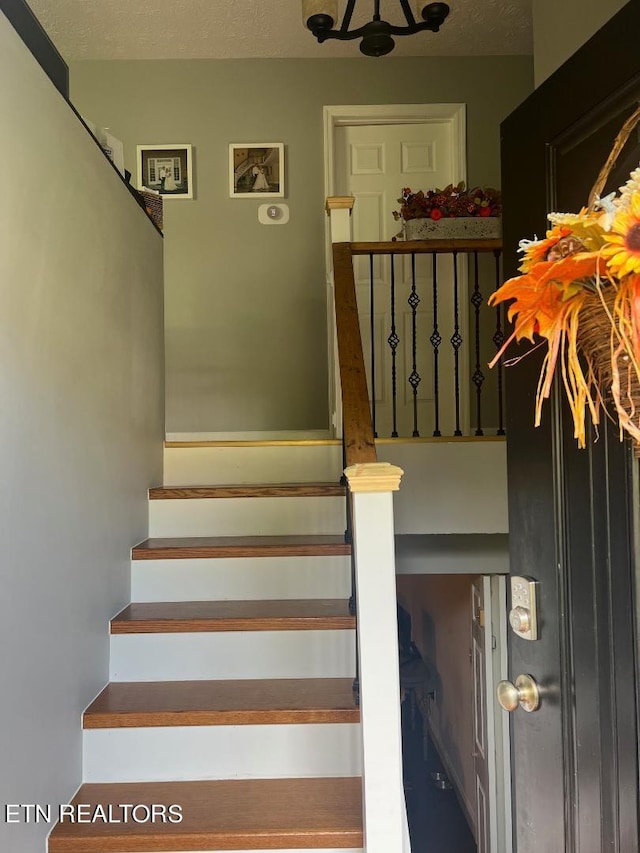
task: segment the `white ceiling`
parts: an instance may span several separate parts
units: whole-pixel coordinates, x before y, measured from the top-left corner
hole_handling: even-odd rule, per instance
[[[361,57],[358,41],[344,42],[331,41],[320,46],[302,24],[301,0],[29,0],[29,4],[66,60],[91,59],[144,59],[344,57]],[[393,56],[531,54],[532,47],[531,0],[448,0],[452,12],[439,34],[425,32],[397,39]],[[382,18],[398,24],[404,23],[397,0],[382,0]],[[372,0],[359,0],[353,24],[360,24],[371,18]]]

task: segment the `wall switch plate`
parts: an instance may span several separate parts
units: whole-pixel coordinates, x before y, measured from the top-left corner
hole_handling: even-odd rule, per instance
[[[511,576],[511,609],[509,613],[509,623],[515,634],[523,639],[533,641],[538,639],[538,624],[537,608],[538,582],[530,578],[521,576]]]

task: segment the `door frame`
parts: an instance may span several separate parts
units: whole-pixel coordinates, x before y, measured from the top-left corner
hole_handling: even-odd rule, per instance
[[[466,103],[444,103],[440,104],[383,104],[361,105],[331,105],[323,107],[324,145],[324,179],[325,199],[335,195],[335,131],[337,127],[380,125],[449,123],[451,130],[451,154],[454,178],[453,183],[467,180],[466,146]],[[328,217],[325,226],[325,260],[327,291],[327,327],[329,427],[333,437],[342,437],[342,417],[339,372],[334,316],[334,298],[331,241],[331,223]]]
[[[495,701],[496,688],[500,680],[507,678],[508,669],[507,574],[486,574],[477,576],[482,596],[483,663],[484,685],[479,684],[475,672],[473,687],[475,715],[477,692],[484,696],[484,733],[489,785],[487,792],[489,817],[489,843],[486,853],[513,853],[511,782],[511,757],[509,720],[497,707]],[[476,827],[476,840],[480,849],[480,823],[478,819],[478,791],[476,787],[475,819]],[[473,622],[476,617],[472,607],[472,621],[471,644],[473,649]],[[474,750],[478,746],[474,741]],[[466,804],[467,813],[470,807]]]

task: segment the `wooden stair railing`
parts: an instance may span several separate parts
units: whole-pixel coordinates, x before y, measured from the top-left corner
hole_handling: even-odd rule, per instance
[[[362,463],[375,463],[377,459],[360,331],[351,243],[334,243],[333,250],[336,325],[340,377],[342,390],[343,436],[346,466]]]
[[[352,256],[375,254],[397,255],[416,254],[449,254],[453,253],[466,254],[475,252],[484,253],[492,253],[502,250],[502,239],[486,239],[466,239],[433,240],[423,241],[393,241],[371,242],[353,242],[349,244]]]
[[[369,853],[407,853],[410,849],[402,777],[402,756],[396,609],[394,542],[392,491],[398,490],[402,470],[386,463],[378,463],[361,340],[353,264],[352,243],[333,242],[335,322],[341,391],[345,480],[349,488],[347,500],[347,538],[353,541],[351,611],[357,615],[356,691],[362,704],[361,713],[364,770],[363,797],[366,848]]]

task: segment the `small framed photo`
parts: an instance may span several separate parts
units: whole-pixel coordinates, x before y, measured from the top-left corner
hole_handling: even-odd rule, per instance
[[[137,181],[139,190],[145,187],[159,193],[166,199],[170,198],[193,199],[193,175],[192,146],[188,144],[168,144],[164,145],[137,145]]]
[[[284,197],[284,143],[232,143],[229,147],[229,177],[230,197],[235,198],[252,198],[260,197],[267,198]]]

